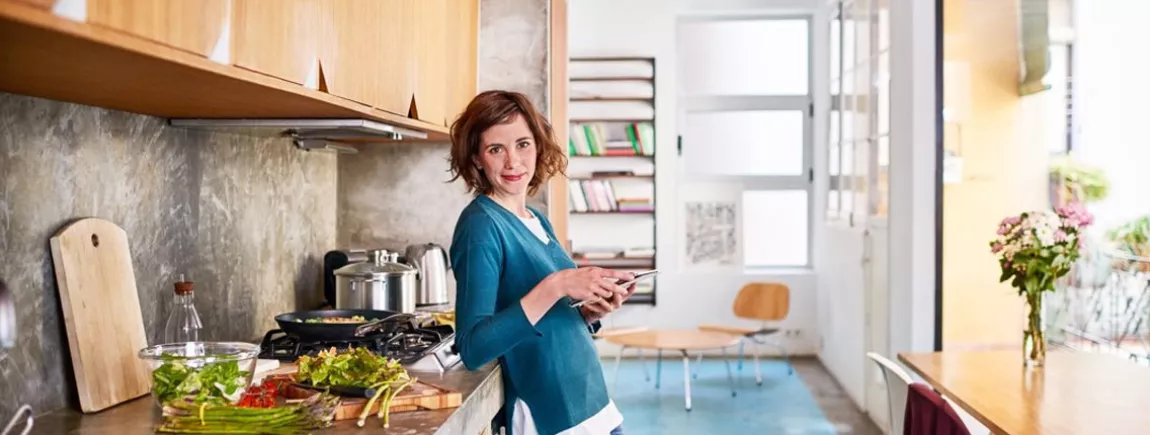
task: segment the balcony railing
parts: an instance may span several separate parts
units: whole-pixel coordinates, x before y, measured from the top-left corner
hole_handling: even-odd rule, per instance
[[[1047,328],[1047,340],[1051,345],[1079,351],[1116,354],[1150,366],[1150,258],[1137,257],[1108,249],[1094,251],[1079,262],[1074,271],[1060,282],[1057,290],[1044,299],[1044,312]]]

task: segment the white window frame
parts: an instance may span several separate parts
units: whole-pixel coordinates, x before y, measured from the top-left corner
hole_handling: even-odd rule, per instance
[[[683,15],[679,17],[678,23],[734,21],[806,21],[808,42],[807,63],[807,95],[783,95],[773,96],[755,95],[715,96],[697,96],[689,97],[680,91],[679,104],[679,130],[682,131],[688,114],[694,112],[743,111],[759,110],[774,111],[799,111],[803,112],[803,165],[805,172],[799,175],[716,175],[690,174],[690,182],[717,182],[742,185],[738,195],[741,201],[744,192],[777,190],[782,191],[803,190],[807,196],[807,257],[803,265],[761,265],[747,264],[745,259],[746,243],[741,243],[740,263],[743,268],[750,270],[808,269],[813,267],[814,251],[815,199],[814,183],[813,98],[815,85],[814,64],[814,14],[767,15],[763,14],[749,14],[737,16]],[[754,224],[749,222],[740,222],[743,227]],[[739,215],[741,220],[744,212],[740,206]]]
[[[889,182],[890,130],[890,76],[891,36],[888,28],[885,48],[880,46],[880,26],[878,0],[830,0],[828,36],[833,36],[832,29],[838,24],[838,69],[830,71],[831,89],[837,83],[838,93],[830,93],[829,99],[826,147],[828,159],[827,205],[825,215],[828,222],[842,224],[852,227],[864,226],[868,220],[884,223],[889,213],[890,186]],[[836,143],[832,143],[832,113],[843,109],[844,79],[849,75],[853,82],[850,86],[854,95],[860,95],[857,76],[861,72],[867,75],[864,109],[867,122],[865,137],[860,137],[851,125],[850,140],[843,140],[847,134],[842,115],[837,117],[838,138]],[[867,7],[865,13],[867,17],[866,53],[858,53],[859,41],[857,30],[852,29],[855,35],[854,44],[848,48],[843,16],[853,5],[864,2]],[[888,171],[888,183],[885,192],[887,199],[887,212],[878,216],[880,198],[879,181],[880,160],[879,141],[887,140],[886,166]],[[880,89],[877,76],[882,70],[879,64],[884,55],[887,59],[885,92],[887,96],[886,116],[888,121],[885,132],[879,132],[878,102]],[[855,173],[860,146],[865,146],[865,174]],[[833,145],[839,147],[837,153],[839,174],[830,174]],[[853,193],[850,210],[842,209],[843,190]],[[843,161],[844,150],[849,147],[852,161]],[[852,65],[846,65],[849,50],[854,61]],[[860,183],[865,185],[860,198],[857,187]],[[842,175],[846,167],[853,168],[850,175]],[[889,15],[884,23],[889,27],[891,23]],[[839,192],[832,201],[832,192]],[[852,111],[861,111],[852,105]],[[858,201],[865,201],[861,208]]]

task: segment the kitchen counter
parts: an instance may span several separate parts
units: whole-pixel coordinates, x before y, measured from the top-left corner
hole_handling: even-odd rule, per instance
[[[411,371],[412,376],[460,392],[462,396],[461,406],[453,409],[393,413],[390,417],[390,427],[384,433],[411,435],[433,434],[474,435],[490,432],[490,423],[503,404],[502,378],[497,364],[492,363],[475,372],[467,371],[461,364],[443,374]],[[43,433],[85,435],[137,435],[152,434],[154,429],[161,421],[160,411],[151,398],[151,394],[94,414],[85,415],[71,408],[50,413],[36,418],[34,433]],[[378,418],[370,417],[364,428],[357,428],[355,420],[339,421],[331,428],[316,431],[316,435],[344,435],[368,433],[381,433],[382,423]]]

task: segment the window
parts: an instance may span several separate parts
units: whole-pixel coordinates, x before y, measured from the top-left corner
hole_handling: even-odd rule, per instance
[[[833,220],[847,220],[853,225],[869,217],[885,218],[888,209],[889,187],[890,74],[889,49],[889,0],[839,0],[830,18],[831,66],[831,94],[832,104],[828,129],[828,173],[830,177],[827,199],[827,218]]]
[[[678,35],[681,107],[680,124],[683,183],[716,183],[736,190],[724,195],[739,202],[741,252],[744,267],[803,267],[810,264],[810,238],[812,163],[810,96],[811,67],[809,18],[762,17],[685,17],[679,22]]]

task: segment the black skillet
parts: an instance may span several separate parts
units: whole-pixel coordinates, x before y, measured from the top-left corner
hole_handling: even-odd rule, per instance
[[[390,334],[398,329],[406,327],[415,328],[415,316],[411,314],[379,310],[364,310],[345,309],[341,310],[314,310],[280,314],[275,317],[276,322],[286,334],[295,336],[304,341],[351,341],[363,337],[357,334],[357,330],[365,326],[373,320],[382,320],[368,331],[360,331],[372,334]],[[361,316],[368,320],[362,323],[307,323],[307,319]]]

